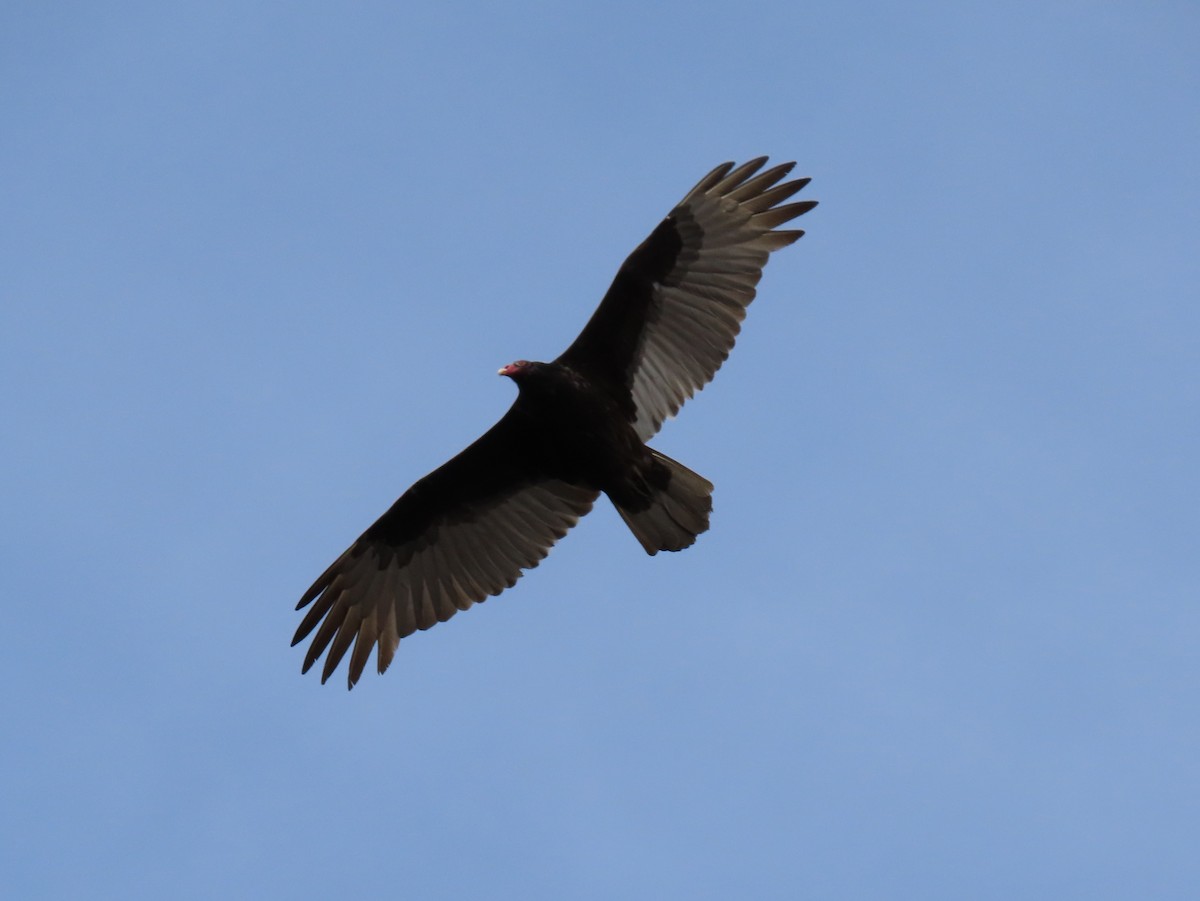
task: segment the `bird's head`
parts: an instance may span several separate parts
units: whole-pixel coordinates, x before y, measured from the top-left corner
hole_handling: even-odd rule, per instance
[[[532,371],[534,364],[526,360],[518,360],[505,366],[498,370],[498,375],[510,377],[515,381],[520,381],[521,378],[527,375]]]

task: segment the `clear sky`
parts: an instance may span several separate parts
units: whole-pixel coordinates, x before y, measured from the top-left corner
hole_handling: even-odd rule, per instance
[[[1193,2],[902,3],[233,3],[184,3],[8,4],[0,14],[0,384],[4,654],[0,877],[10,898],[821,898],[1200,898],[1200,165],[1200,9]],[[717,484],[712,529],[688,552],[647,557],[605,501],[516,589],[403,644],[387,676],[368,674],[354,691],[301,674],[294,603],[320,571],[413,481],[464,447],[505,411],[516,389],[494,372],[512,359],[555,357],[582,327],[622,259],[709,167],[763,153],[797,161],[821,207],[803,219],[809,235],[771,260],[732,360],[654,443]]]

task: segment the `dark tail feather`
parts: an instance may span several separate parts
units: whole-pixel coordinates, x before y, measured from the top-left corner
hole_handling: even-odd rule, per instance
[[[654,555],[660,550],[677,551],[693,545],[698,535],[709,529],[709,515],[712,508],[711,493],[714,486],[706,479],[661,453],[651,450],[653,465],[650,480],[652,492],[648,505],[638,504],[636,509],[614,503],[620,515],[648,554]]]

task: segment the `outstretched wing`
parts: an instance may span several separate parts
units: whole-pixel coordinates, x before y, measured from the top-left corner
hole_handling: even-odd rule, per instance
[[[456,457],[415,484],[318,578],[301,599],[296,609],[312,604],[296,632],[293,646],[317,629],[302,666],[306,673],[328,647],[321,682],[325,683],[353,643],[348,672],[348,687],[355,685],[376,645],[378,672],[383,673],[391,662],[401,638],[428,628],[513,585],[525,569],[535,567],[559,538],[590,510],[598,491],[540,475],[532,468],[528,429],[510,412],[488,432]]]
[[[815,200],[781,205],[810,181],[806,178],[783,182],[795,163],[782,164],[755,175],[768,159],[761,157],[738,167],[726,162],[705,176],[626,260],[588,325],[558,361],[628,388],[636,411],[635,429],[645,441],[697,391],[710,381],[730,352],[770,253],[796,241],[804,231],[775,229],[814,208]]]

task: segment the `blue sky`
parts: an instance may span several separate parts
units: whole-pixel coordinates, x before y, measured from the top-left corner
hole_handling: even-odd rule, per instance
[[[0,12],[0,165],[6,174],[0,223],[0,393],[5,614],[0,871],[12,897],[802,898],[1194,898],[1200,890],[1200,662],[1200,427],[1200,168],[1200,13],[1192,3],[554,4],[24,4]],[[648,558],[605,503],[512,591],[404,644],[385,678],[368,674],[353,692],[300,675],[293,604],[315,576],[412,481],[458,451],[503,413],[515,390],[494,371],[514,358],[553,358],[583,325],[622,259],[709,167],[762,153],[796,161],[822,206],[804,219],[809,235],[773,259],[730,364],[654,443],[716,483],[713,527],[690,551]]]

